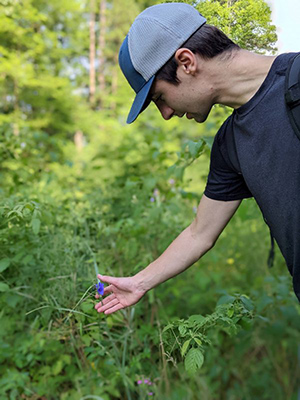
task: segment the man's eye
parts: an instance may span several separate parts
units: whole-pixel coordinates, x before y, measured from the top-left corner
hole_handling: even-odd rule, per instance
[[[152,98],[151,96],[150,102],[151,100],[155,103],[158,101],[163,101],[162,95],[159,95],[159,96],[155,98],[154,95]]]

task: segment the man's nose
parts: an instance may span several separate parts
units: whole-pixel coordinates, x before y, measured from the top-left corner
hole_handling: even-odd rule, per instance
[[[175,110],[170,107],[164,103],[162,102],[158,102],[156,103],[155,103],[160,112],[162,116],[165,120],[169,120],[174,114]]]

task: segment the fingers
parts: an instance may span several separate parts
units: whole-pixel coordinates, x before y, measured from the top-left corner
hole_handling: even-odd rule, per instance
[[[122,304],[120,303],[111,308],[106,311],[105,312],[106,315],[112,314],[113,313],[123,308],[124,308]]]
[[[115,294],[110,294],[112,295],[108,296],[104,299],[95,305],[95,309],[98,310],[101,306],[105,305],[111,301],[112,300],[116,298]]]
[[[104,312],[112,308],[113,306],[120,305],[119,300],[115,298],[111,300],[106,304],[102,306],[100,302],[98,305],[99,306],[96,308],[98,312]],[[100,304],[100,307],[99,305]]]
[[[116,297],[115,294],[111,294],[111,295],[107,297],[101,302],[100,302],[94,306],[98,313],[103,312],[107,315],[124,308],[124,307],[119,301]]]

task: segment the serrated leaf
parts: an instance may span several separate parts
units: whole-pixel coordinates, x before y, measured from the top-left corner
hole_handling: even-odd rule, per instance
[[[40,229],[40,220],[36,218],[34,218],[31,223],[34,234],[38,234]]]
[[[194,373],[199,369],[202,367],[204,361],[204,357],[202,352],[199,349],[193,348],[191,349],[190,349],[185,359],[185,363],[184,363],[186,371],[190,373]]]
[[[206,317],[205,317],[201,315],[193,315],[189,317],[188,322],[188,326],[192,327],[193,326],[198,326],[198,327],[203,325],[206,321]]]
[[[8,268],[10,264],[11,260],[9,258],[5,258],[1,260],[0,263],[0,272],[2,272]]]
[[[202,345],[202,341],[198,338],[194,338],[195,342],[200,346]]]
[[[5,292],[9,290],[9,286],[6,284],[2,282],[0,282],[0,292]]]
[[[184,356],[189,346],[191,339],[190,339],[186,341],[185,341],[181,349],[181,353],[182,357]]]

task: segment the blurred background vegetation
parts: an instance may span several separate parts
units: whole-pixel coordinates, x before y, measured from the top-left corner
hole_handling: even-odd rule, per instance
[[[0,152],[1,156],[0,191],[1,244],[0,249],[0,399],[98,399],[259,400],[296,400],[299,371],[297,356],[300,323],[298,302],[293,292],[288,271],[277,248],[274,268],[268,269],[266,264],[269,247],[269,234],[253,199],[245,200],[213,250],[186,272],[148,293],[138,305],[110,316],[98,315],[94,309],[93,286],[96,282],[96,271],[117,276],[133,275],[158,256],[195,216],[195,209],[202,195],[208,171],[210,148],[214,135],[230,111],[223,107],[215,107],[208,121],[201,125],[185,120],[164,121],[152,105],[133,125],[127,126],[125,120],[134,95],[120,72],[117,60],[119,48],[135,16],[146,7],[160,2],[146,0],[0,0]],[[192,2],[205,16],[244,48],[261,53],[275,53],[276,30],[270,21],[270,9],[263,0],[209,0],[202,2]],[[201,320],[204,315],[209,325],[202,340],[182,344]],[[185,352],[190,344],[204,355],[203,360],[196,359],[191,369],[184,361]],[[188,317],[198,315],[189,326]],[[172,329],[173,341],[167,336]]]

